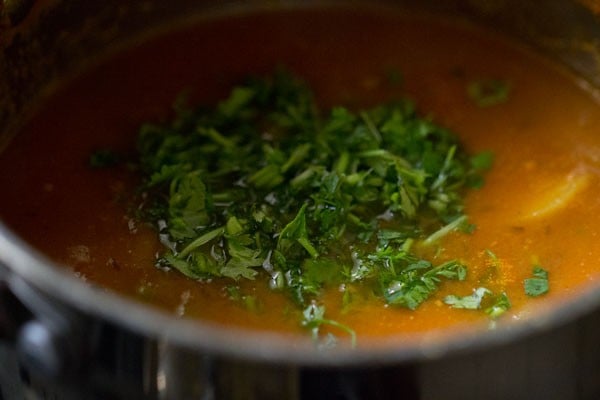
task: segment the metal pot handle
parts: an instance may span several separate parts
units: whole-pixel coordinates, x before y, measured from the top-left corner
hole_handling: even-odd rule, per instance
[[[13,294],[9,287],[8,283],[0,278],[0,341],[11,343],[15,340],[18,328],[22,323],[23,316],[27,313],[20,303]],[[15,310],[20,309],[19,312]]]
[[[16,276],[5,267],[0,265],[0,340],[4,341],[8,346],[15,346],[21,364],[31,372],[48,379],[59,379],[72,373],[81,365],[82,343],[80,324],[84,321],[79,321],[66,310],[61,308],[58,304],[49,303],[40,293],[20,278]]]
[[[57,398],[71,400],[111,398],[156,399],[156,342],[106,322],[93,319],[47,296],[16,275],[0,263],[0,347],[7,349],[14,355],[26,390],[32,390],[36,393],[55,393]]]

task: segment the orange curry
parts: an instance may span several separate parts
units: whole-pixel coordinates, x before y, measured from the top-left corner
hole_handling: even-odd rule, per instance
[[[86,163],[92,150],[109,147],[123,153],[131,152],[140,123],[166,119],[172,102],[181,91],[188,91],[194,102],[209,103],[220,100],[239,79],[247,75],[265,73],[282,64],[309,83],[322,105],[342,104],[359,109],[399,95],[411,97],[421,113],[455,132],[471,153],[490,149],[496,157],[481,189],[468,191],[465,211],[476,228],[472,234],[451,233],[435,257],[460,259],[470,268],[465,282],[444,281],[437,292],[415,311],[360,299],[343,308],[340,291],[331,289],[323,295],[328,317],[352,327],[361,339],[489,324],[490,318],[481,312],[451,308],[442,301],[447,294],[470,295],[483,279],[490,288],[508,293],[512,307],[497,323],[533,317],[553,304],[582,291],[599,277],[600,197],[597,192],[600,178],[600,108],[593,95],[582,88],[574,77],[516,45],[463,23],[378,11],[335,9],[300,9],[262,12],[206,18],[191,27],[149,40],[98,62],[43,101],[34,115],[0,158],[0,185],[5,189],[0,199],[0,218],[21,236],[85,281],[180,316],[251,329],[305,334],[287,298],[271,291],[263,280],[240,282],[242,289],[261,298],[260,307],[252,312],[229,300],[224,290],[227,281],[196,282],[175,271],[154,268],[156,254],[163,250],[153,229],[133,220],[127,202],[138,179],[127,168],[91,170]],[[506,102],[487,107],[478,106],[468,97],[468,83],[483,78],[503,79],[512,87]],[[538,263],[549,272],[550,293],[534,298],[525,295],[522,284]],[[385,77],[389,71],[400,71],[402,84],[392,86]],[[489,251],[498,257],[492,263]]]

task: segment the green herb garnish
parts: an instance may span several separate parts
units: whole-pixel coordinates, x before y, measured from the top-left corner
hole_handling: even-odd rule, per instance
[[[483,308],[485,313],[494,320],[498,318],[511,308],[511,304],[507,294],[503,292],[499,295],[495,296],[492,291],[484,287],[476,288],[471,295],[461,297],[453,295],[446,296],[443,302],[454,308],[460,309],[475,310]]]
[[[485,309],[485,313],[489,315],[491,318],[496,319],[499,317],[511,308],[511,303],[506,293],[502,293],[494,299],[492,305]]]
[[[138,217],[158,227],[161,242],[168,248],[158,261],[160,265],[173,268],[193,279],[228,278],[235,280],[264,278],[273,289],[287,293],[304,312],[304,324],[315,331],[324,323],[341,326],[323,318],[321,310],[312,305],[324,288],[359,282],[389,304],[415,309],[432,294],[443,280],[464,280],[467,268],[455,259],[436,265],[422,257],[453,231],[472,229],[463,213],[462,195],[466,188],[481,185],[481,172],[490,167],[492,154],[485,153],[471,157],[462,149],[455,135],[418,114],[412,102],[403,99],[356,113],[344,107],[335,107],[328,112],[320,111],[305,83],[282,71],[263,79],[251,78],[245,85],[234,88],[229,97],[212,108],[187,108],[178,102],[174,119],[168,124],[146,124],[141,129],[138,141],[139,158],[137,166],[144,179]]]
[[[456,280],[464,280],[466,276],[466,268],[461,264],[455,261],[445,263],[437,267],[433,267],[430,263],[424,260],[415,260],[397,271],[389,272],[385,270],[381,272],[381,277],[383,289],[383,295],[386,301],[390,304],[403,306],[413,310],[417,308],[421,303],[429,298],[432,293],[436,291],[441,278]]]
[[[491,295],[492,293],[488,288],[480,287],[475,289],[471,295],[460,297],[453,295],[446,296],[443,302],[455,308],[475,310],[480,308],[483,298],[487,295]]]
[[[524,280],[524,287],[525,293],[529,296],[536,297],[545,294],[549,291],[548,274],[546,270],[539,266],[535,266],[533,269],[533,277]]]
[[[324,318],[325,310],[324,306],[318,306],[313,303],[308,306],[303,312],[303,316],[302,325],[310,330],[312,338],[315,343],[319,343],[321,326],[322,327],[327,325],[341,330],[350,336],[352,348],[356,345],[356,334],[352,329],[336,321]],[[329,342],[324,343],[330,343],[332,336],[328,336]],[[325,347],[330,347],[326,345]]]

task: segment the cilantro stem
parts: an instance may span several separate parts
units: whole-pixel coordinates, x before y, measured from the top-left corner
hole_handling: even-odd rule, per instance
[[[443,166],[436,179],[431,187],[432,190],[436,190],[444,184],[448,177],[447,173],[449,169],[456,150],[456,146],[451,146],[446,156]]]
[[[397,162],[403,167],[408,168],[412,168],[409,162],[405,159],[384,149],[378,148],[380,149],[369,150],[358,153],[358,156],[362,158],[379,158],[383,159]]]
[[[304,144],[295,148],[289,157],[287,161],[281,168],[281,172],[285,173],[287,171],[293,166],[297,164],[307,157],[312,147],[312,144]]]
[[[201,135],[205,135],[215,142],[227,148],[231,148],[235,147],[235,143],[231,140],[221,134],[213,128],[206,129],[202,128],[199,128],[198,131]]]
[[[334,168],[335,172],[339,175],[341,175],[345,173],[348,167],[350,159],[350,155],[348,151],[343,151],[336,162]]]
[[[451,232],[455,230],[461,226],[461,225],[467,221],[467,215],[462,215],[446,225],[441,228],[426,238],[422,243],[423,245],[428,246],[433,244]]]
[[[177,259],[183,259],[189,254],[196,249],[212,240],[222,235],[225,231],[225,227],[219,227],[208,232],[199,237],[187,245],[182,251],[177,254]]]
[[[311,257],[316,258],[319,256],[318,252],[308,239],[304,237],[303,237],[296,239],[309,254]]]
[[[319,320],[320,324],[326,324],[337,328],[345,332],[350,336],[351,342],[351,347],[356,347],[357,340],[355,331],[346,325],[338,322],[334,320],[326,319],[321,319],[323,320]]]
[[[363,111],[360,114],[361,117],[368,129],[371,134],[377,143],[381,143],[382,139],[381,133],[379,131],[375,125],[367,112]]]

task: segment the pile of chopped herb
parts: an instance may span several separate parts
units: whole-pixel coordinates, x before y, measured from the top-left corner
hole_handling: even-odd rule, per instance
[[[463,212],[462,196],[466,188],[482,185],[481,172],[491,165],[491,154],[483,153],[473,156],[466,154],[455,135],[418,114],[412,101],[403,99],[359,112],[340,107],[325,111],[318,108],[311,92],[303,82],[283,71],[264,78],[253,78],[232,90],[228,98],[210,108],[190,108],[178,103],[174,119],[167,124],[147,124],[142,127],[138,138],[139,168],[144,177],[139,218],[156,226],[160,240],[167,247],[158,262],[160,266],[173,268],[193,279],[217,278],[266,280],[272,289],[286,294],[302,309],[311,329],[318,331],[319,321],[332,322],[323,318],[323,308],[315,308],[323,288],[354,284],[368,285],[381,300],[390,304],[415,309],[435,291],[442,280],[465,280],[466,268],[458,261],[448,261],[438,265],[418,256],[418,248],[432,245],[452,230],[471,229]]]

